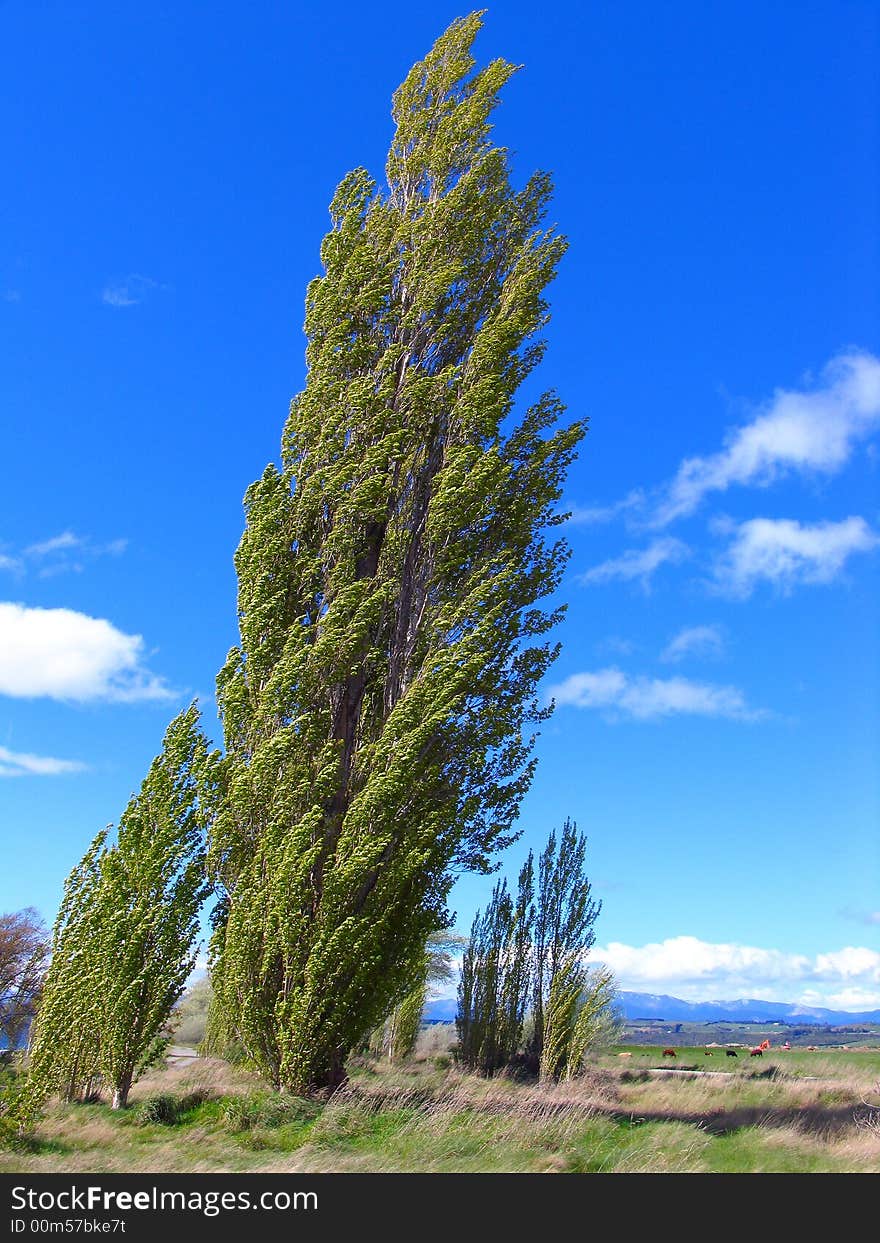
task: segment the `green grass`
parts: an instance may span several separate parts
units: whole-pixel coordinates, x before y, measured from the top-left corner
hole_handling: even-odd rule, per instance
[[[671,1068],[660,1048],[630,1047],[601,1054],[585,1078],[551,1088],[466,1076],[432,1058],[398,1069],[379,1064],[354,1066],[350,1086],[326,1102],[274,1094],[242,1071],[206,1059],[193,1067],[156,1072],[135,1090],[132,1107],[120,1114],[104,1103],[50,1106],[34,1134],[0,1153],[0,1170],[9,1172],[202,1171],[303,1171],[318,1170],[470,1172],[819,1172],[876,1171],[880,1165],[880,1134],[864,1125],[865,1100],[880,1104],[880,1054],[851,1051],[767,1055],[762,1059],[705,1058],[701,1048],[680,1049],[673,1068],[698,1067],[688,1075],[656,1075],[649,1072]]]

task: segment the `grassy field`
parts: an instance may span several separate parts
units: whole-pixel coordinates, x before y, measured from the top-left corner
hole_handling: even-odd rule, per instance
[[[33,1136],[14,1151],[0,1151],[0,1172],[312,1171],[727,1172],[878,1172],[880,1163],[880,1050],[771,1051],[761,1059],[706,1057],[702,1048],[679,1048],[673,1069],[661,1049],[634,1045],[598,1055],[589,1073],[577,1082],[546,1088],[505,1079],[485,1080],[460,1073],[436,1046],[436,1034],[416,1060],[402,1068],[364,1062],[353,1067],[349,1085],[324,1103],[268,1093],[253,1076],[218,1060],[200,1059],[154,1071],[137,1085],[130,1110],[116,1115],[104,1104],[51,1105]]]

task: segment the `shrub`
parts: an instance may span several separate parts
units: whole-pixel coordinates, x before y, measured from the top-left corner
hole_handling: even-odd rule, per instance
[[[172,1126],[179,1124],[185,1115],[209,1099],[211,1094],[206,1089],[198,1089],[179,1097],[172,1094],[160,1094],[147,1098],[139,1107],[137,1112],[138,1120],[142,1125],[157,1124]]]
[[[234,1097],[227,1101],[223,1109],[223,1116],[227,1129],[233,1132],[251,1131],[257,1128],[276,1129],[291,1123],[311,1121],[320,1111],[320,1106],[303,1098],[264,1094],[256,1094],[246,1097]]]

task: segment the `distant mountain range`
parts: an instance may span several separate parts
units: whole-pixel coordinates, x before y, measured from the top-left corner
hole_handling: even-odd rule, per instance
[[[647,1020],[705,1022],[778,1022],[794,1025],[849,1025],[861,1023],[880,1024],[880,1010],[861,1012],[840,1011],[788,1003],[776,1003],[751,999],[691,1003],[671,996],[624,992],[618,994],[619,1005],[628,1021]],[[438,999],[427,1004],[424,1015],[429,1022],[454,1022],[457,1005],[455,999]]]

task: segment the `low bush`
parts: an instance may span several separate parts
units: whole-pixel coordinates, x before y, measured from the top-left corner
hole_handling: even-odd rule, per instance
[[[235,1097],[228,1100],[223,1107],[223,1117],[227,1129],[233,1132],[251,1131],[258,1128],[273,1130],[292,1123],[312,1121],[321,1110],[320,1104],[297,1097],[260,1093],[242,1097]]]

